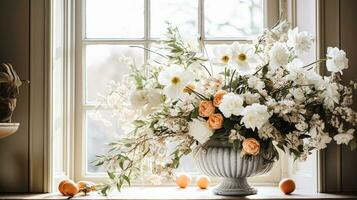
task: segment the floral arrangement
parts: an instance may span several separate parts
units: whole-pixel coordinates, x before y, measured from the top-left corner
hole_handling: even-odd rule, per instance
[[[349,145],[353,150],[357,145],[354,135],[357,122],[357,113],[351,109],[353,92],[357,89],[357,85],[353,80],[348,87],[341,84],[342,70],[348,68],[348,60],[344,51],[334,47],[328,47],[326,58],[307,64],[302,63],[301,57],[308,52],[313,43],[313,37],[306,32],[299,32],[298,28],[291,29],[287,21],[283,21],[266,31],[252,43],[243,43],[235,42],[230,45],[217,46],[213,51],[214,55],[208,58],[203,42],[185,42],[176,28],[169,26],[166,39],[162,42],[161,49],[166,53],[145,49],[157,55],[158,59],[151,60],[143,66],[136,66],[132,59],[126,57],[120,58],[130,66],[131,73],[118,83],[111,82],[108,86],[108,93],[103,96],[101,107],[113,109],[113,116],[117,118],[127,132],[120,140],[112,142],[108,153],[97,158],[95,164],[106,168],[111,181],[98,187],[104,195],[115,186],[120,190],[125,183],[129,184],[133,178],[150,176],[153,182],[165,177],[171,177],[174,169],[178,167],[181,158],[198,148],[203,148],[211,141],[224,141],[241,151],[241,155],[247,159],[261,154],[268,163],[279,159],[278,148],[300,160],[305,160],[314,149],[323,149],[333,140],[338,144]],[[315,65],[325,61],[330,76],[321,76],[315,70]],[[168,144],[174,144],[174,148],[168,148]]]

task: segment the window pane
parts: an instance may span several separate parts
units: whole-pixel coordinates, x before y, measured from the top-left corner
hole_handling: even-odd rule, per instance
[[[213,0],[205,0],[205,31],[206,37],[240,37],[255,36],[259,34],[263,31],[264,26],[263,15],[263,0],[219,0],[221,1]]]
[[[63,10],[64,4],[63,0],[59,0],[55,2],[53,13],[53,21],[54,25],[53,38],[53,50],[52,54],[53,58],[53,67],[52,71],[53,77],[53,97],[52,101],[53,105],[52,119],[53,127],[53,158],[57,158],[53,160],[53,167],[55,178],[58,178],[65,173],[64,164],[65,157],[64,156],[64,121],[63,117],[64,105],[64,91],[63,83],[64,71],[63,69],[64,65],[63,56],[64,58],[63,43],[63,28],[64,30],[63,21],[64,17],[63,14]]]
[[[87,148],[86,153],[87,151],[87,172],[91,173],[98,172],[105,172],[104,168],[95,166],[90,162],[95,161],[96,155],[102,155],[108,151],[108,143],[113,141],[117,139],[123,133],[115,117],[112,116],[110,111],[87,111],[85,114],[86,124]]]
[[[197,0],[151,0],[151,37],[156,38],[163,37],[166,32],[166,26],[167,28],[166,22],[169,22],[178,27],[182,36],[187,37],[195,37],[198,33],[198,4]]]
[[[144,0],[86,0],[86,37],[89,38],[142,38],[144,34]]]
[[[95,103],[98,98],[98,94],[103,94],[105,91],[105,86],[110,80],[119,81],[121,80],[122,75],[127,74],[129,71],[127,64],[120,61],[121,56],[127,56],[133,58],[137,65],[142,65],[144,57],[144,51],[139,48],[133,48],[126,45],[87,45],[86,48],[86,83],[85,87],[86,93],[86,103]]]

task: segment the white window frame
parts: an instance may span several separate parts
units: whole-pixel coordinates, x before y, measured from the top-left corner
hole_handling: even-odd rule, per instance
[[[149,38],[150,34],[150,0],[144,0],[144,38],[138,39],[85,39],[85,0],[77,0],[72,3],[75,8],[75,15],[72,15],[75,19],[75,31],[75,77],[72,77],[71,80],[75,79],[75,86],[72,88],[75,95],[75,111],[74,120],[75,124],[73,136],[74,134],[74,139],[68,148],[74,148],[74,156],[68,155],[68,157],[73,163],[67,167],[70,171],[70,166],[74,166],[73,177],[76,180],[81,180],[102,181],[106,179],[106,174],[96,173],[86,173],[87,158],[86,157],[86,140],[84,115],[86,110],[90,110],[96,107],[93,105],[85,105],[85,67],[85,45],[92,44],[112,44],[127,45],[140,44],[149,49],[151,43],[161,41],[158,39]],[[235,41],[250,42],[252,38],[245,37],[235,38],[221,38],[209,39],[205,38],[204,19],[204,0],[198,0],[198,31],[204,44],[218,44],[231,43]],[[262,176],[250,178],[249,181],[254,185],[276,185],[283,176],[284,172],[283,171],[286,167],[284,159],[280,159],[276,164],[276,169],[270,173]],[[280,11],[284,8],[283,4],[284,0],[271,0],[267,1],[264,1],[264,27],[270,27],[278,20]],[[144,54],[144,62],[148,59],[150,53],[146,51]],[[148,183],[142,183],[134,182],[134,184],[146,184]],[[69,134],[67,137],[71,137]]]

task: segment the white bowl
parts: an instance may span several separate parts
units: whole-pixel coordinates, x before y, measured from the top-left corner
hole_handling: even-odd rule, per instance
[[[17,131],[20,124],[21,123],[0,123],[0,139],[1,139],[10,135],[16,132]]]

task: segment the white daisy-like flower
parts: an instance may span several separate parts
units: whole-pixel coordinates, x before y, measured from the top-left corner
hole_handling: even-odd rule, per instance
[[[189,71],[186,70],[182,67],[178,65],[172,65],[166,69],[161,72],[160,73],[158,77],[158,82],[163,85],[165,86],[164,89],[164,94],[168,97],[174,99],[178,99],[184,96],[185,93],[183,91],[186,86],[193,80],[193,74]]]
[[[271,115],[270,114],[268,111],[268,107],[267,106],[256,103],[253,104],[248,106],[244,108],[241,114],[243,116],[241,120],[241,124],[242,122],[246,128],[250,128],[254,130],[256,127],[258,130],[266,123],[267,123]]]
[[[257,77],[256,76],[252,76],[248,79],[247,83],[248,81],[248,87],[255,89],[259,91],[263,89],[264,89],[265,85],[263,81]]]
[[[354,138],[353,134],[355,130],[356,129],[349,129],[348,131],[344,133],[340,133],[334,136],[333,138],[336,142],[336,143],[340,145],[340,144],[344,144],[348,145],[349,142]]]
[[[229,61],[231,61],[232,57],[232,52],[230,46],[226,45],[222,45],[215,47],[213,50],[213,56],[214,56],[211,60],[212,63],[218,65],[228,65]]]
[[[284,43],[276,42],[272,47],[269,52],[269,56],[270,60],[269,66],[273,69],[275,69],[278,67],[283,66],[283,67],[287,65],[289,60],[289,51],[287,47]]]
[[[201,144],[202,144],[206,143],[213,134],[214,131],[209,127],[207,122],[203,120],[195,119],[194,119],[189,123],[188,128],[189,126],[189,130],[188,134],[190,135]]]
[[[348,58],[346,58],[346,54],[343,50],[339,50],[337,47],[331,48],[333,47],[328,47],[327,52],[327,57],[326,66],[328,71],[333,72],[340,72],[342,75],[342,70],[348,68]]]
[[[219,109],[223,114],[226,118],[232,117],[230,116],[232,115],[236,115],[236,116],[240,115],[242,110],[243,110],[243,104],[244,100],[240,95],[233,93],[229,93],[225,95],[224,94],[221,104],[219,105]]]
[[[230,65],[234,66],[236,68],[239,75],[250,75],[256,72],[257,55],[256,57],[254,46],[249,44],[241,44],[237,42],[235,42],[231,45],[232,53],[232,58],[230,62]]]
[[[298,31],[298,27],[294,28],[296,29],[290,30],[288,32],[288,38],[287,45],[294,48],[297,55],[301,55],[307,52],[311,47],[313,41],[312,36],[308,33],[304,31],[300,32]]]

